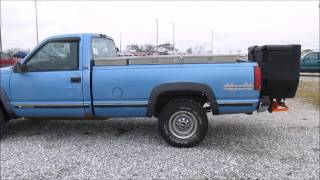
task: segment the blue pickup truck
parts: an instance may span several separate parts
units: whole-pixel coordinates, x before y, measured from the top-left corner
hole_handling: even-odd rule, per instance
[[[256,50],[256,57],[245,61],[226,56],[155,56],[133,57],[118,57],[116,48],[112,38],[101,34],[77,34],[53,36],[44,40],[21,61],[12,67],[1,68],[0,105],[0,125],[5,132],[4,124],[13,118],[85,119],[100,119],[124,117],[154,117],[159,118],[159,133],[168,144],[178,147],[193,147],[202,141],[206,134],[208,127],[207,112],[214,114],[212,115],[243,113],[251,114],[255,111],[261,112],[267,110],[271,112],[277,110],[278,105],[283,105],[285,99],[294,97],[299,79],[299,68],[300,50],[300,45],[293,45],[280,47],[264,46]],[[269,54],[267,59],[259,54]]]

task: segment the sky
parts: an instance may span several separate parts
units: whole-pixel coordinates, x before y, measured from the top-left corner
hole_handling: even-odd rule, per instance
[[[128,44],[143,44],[147,43],[156,44],[156,18],[158,21],[159,43],[173,42],[173,22],[175,29],[175,47],[184,52],[188,47],[202,46],[208,50],[211,50],[211,35],[213,30],[213,53],[222,54],[235,53],[238,49],[245,53],[248,47],[254,45],[277,44],[302,44],[302,48],[319,49],[319,1],[211,1],[134,1],[57,1],[37,0],[39,36],[40,41],[49,36],[59,34],[88,32],[101,33],[113,37],[117,46],[120,47],[120,31],[121,33],[121,44],[122,50]],[[35,2],[31,0],[27,1],[19,1],[1,0],[1,24],[3,49],[14,48],[33,48],[36,44],[35,11]]]

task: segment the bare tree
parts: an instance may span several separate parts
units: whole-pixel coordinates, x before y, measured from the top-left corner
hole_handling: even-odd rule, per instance
[[[192,48],[190,47],[186,50],[187,54],[192,54]]]

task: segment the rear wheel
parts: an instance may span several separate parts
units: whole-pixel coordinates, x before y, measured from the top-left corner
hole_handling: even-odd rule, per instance
[[[163,108],[161,114],[160,112],[159,124],[158,126],[160,134],[167,143],[173,146],[178,147],[191,147],[195,146],[201,142],[204,138],[206,134],[208,127],[208,122],[205,110],[202,108],[201,103],[196,102],[189,99],[177,99],[170,102]]]

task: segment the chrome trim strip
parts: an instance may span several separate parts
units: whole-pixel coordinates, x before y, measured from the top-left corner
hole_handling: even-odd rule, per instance
[[[147,105],[148,103],[148,101],[96,101],[95,100],[94,105]]]
[[[251,106],[254,104],[252,103],[234,103],[232,104],[217,104],[220,106],[233,106],[231,107],[238,106]]]
[[[42,108],[90,108],[90,103],[78,104],[80,103],[59,104],[55,103],[49,104],[23,104],[18,103],[14,105],[14,108],[23,109]],[[111,107],[109,108],[116,107],[145,107],[148,105],[148,101],[102,101],[98,102],[95,102],[94,105],[96,107]]]
[[[99,102],[94,102],[94,107],[107,107],[111,108],[124,107],[147,107],[148,103],[148,101],[101,101]]]
[[[260,101],[258,100],[217,100],[217,103],[220,104],[230,104],[245,103],[256,103]]]
[[[138,105],[131,104],[133,105],[94,105],[95,108],[126,108],[139,107],[143,107],[147,108],[147,105],[142,105],[136,104]]]
[[[258,100],[217,100],[218,105],[221,106],[251,106],[255,103],[257,103],[260,101]]]
[[[89,108],[90,106],[86,104],[18,104],[14,105],[14,108],[23,109],[41,108]]]

